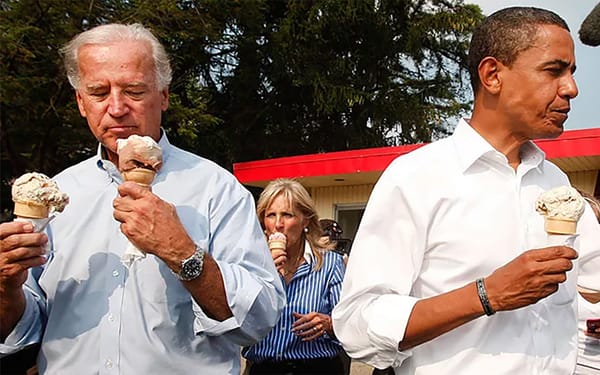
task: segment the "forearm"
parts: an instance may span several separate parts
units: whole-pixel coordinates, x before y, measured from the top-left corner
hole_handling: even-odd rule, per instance
[[[203,271],[201,275],[196,279],[189,281],[183,281],[184,285],[192,295],[194,299],[209,318],[219,321],[223,321],[233,316],[233,314],[228,304],[225,288],[222,275],[218,266],[214,259],[207,253],[205,253]]]
[[[415,304],[408,321],[404,337],[399,345],[399,350],[404,351],[431,340],[479,317],[484,315],[483,308],[479,299],[475,283],[473,282],[461,288],[433,297],[420,300]]]
[[[0,341],[4,342],[6,338],[14,328],[22,316],[25,309],[25,297],[22,288],[9,291],[0,291]]]

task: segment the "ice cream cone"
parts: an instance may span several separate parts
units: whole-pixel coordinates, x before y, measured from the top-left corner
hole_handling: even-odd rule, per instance
[[[552,217],[545,217],[545,226],[544,228],[547,233],[552,234],[561,234],[572,235],[576,234],[577,221],[558,218]]]
[[[43,174],[35,172],[30,172],[22,175],[13,182],[11,190],[12,199],[14,203],[14,215],[19,218],[40,219],[45,219],[55,212],[62,212],[69,201],[68,195],[60,191],[57,184],[47,176]]]
[[[14,201],[14,215],[18,217],[25,218],[41,219],[49,217],[50,207],[48,206],[40,205],[30,202],[22,202]]]
[[[285,250],[286,248],[286,241],[280,240],[271,240],[269,243],[269,248],[271,251],[278,250]]]
[[[123,171],[122,175],[125,181],[132,181],[138,183],[140,186],[149,187],[154,179],[156,174],[156,172],[152,170],[144,168],[134,168],[127,171]]]

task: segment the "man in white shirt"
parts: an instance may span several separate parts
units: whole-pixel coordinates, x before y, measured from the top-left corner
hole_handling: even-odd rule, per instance
[[[428,145],[395,160],[386,170],[373,190],[354,243],[339,303],[333,311],[334,331],[350,356],[379,368],[394,367],[397,374],[479,374],[483,371],[495,374],[571,374],[575,366],[577,333],[576,283],[593,292],[586,296],[597,301],[600,289],[600,228],[587,208],[578,225],[578,236],[573,247],[548,245],[543,218],[535,210],[535,202],[540,193],[557,186],[570,185],[567,176],[545,158],[543,152],[532,143],[532,139],[556,137],[562,133],[572,99],[579,93],[572,75],[575,69],[574,45],[566,23],[556,14],[542,9],[517,7],[501,10],[488,17],[474,32],[469,53],[469,67],[475,100],[471,119],[461,120],[451,137]]]

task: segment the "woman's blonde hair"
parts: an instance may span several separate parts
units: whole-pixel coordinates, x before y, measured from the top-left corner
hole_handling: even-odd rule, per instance
[[[307,191],[299,182],[289,179],[277,179],[270,182],[261,193],[257,203],[257,215],[263,230],[265,229],[264,220],[266,210],[268,209],[276,198],[281,195],[288,201],[289,207],[296,209],[308,220],[307,231],[303,231],[302,235],[309,243],[316,259],[316,263],[314,270],[320,269],[323,261],[323,254],[334,247],[334,244],[330,242],[328,237],[324,236],[321,226],[319,222],[319,218],[314,207],[314,202]]]

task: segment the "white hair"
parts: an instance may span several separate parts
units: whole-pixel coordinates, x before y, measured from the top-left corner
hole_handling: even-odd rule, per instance
[[[160,91],[168,87],[172,78],[172,71],[170,65],[168,56],[163,46],[150,30],[138,23],[128,25],[120,24],[111,24],[101,25],[81,33],[76,36],[60,50],[63,54],[67,77],[72,87],[77,90],[79,87],[79,79],[78,58],[79,50],[83,45],[98,44],[104,44],[121,41],[144,41],[149,43],[151,47],[157,84]]]

